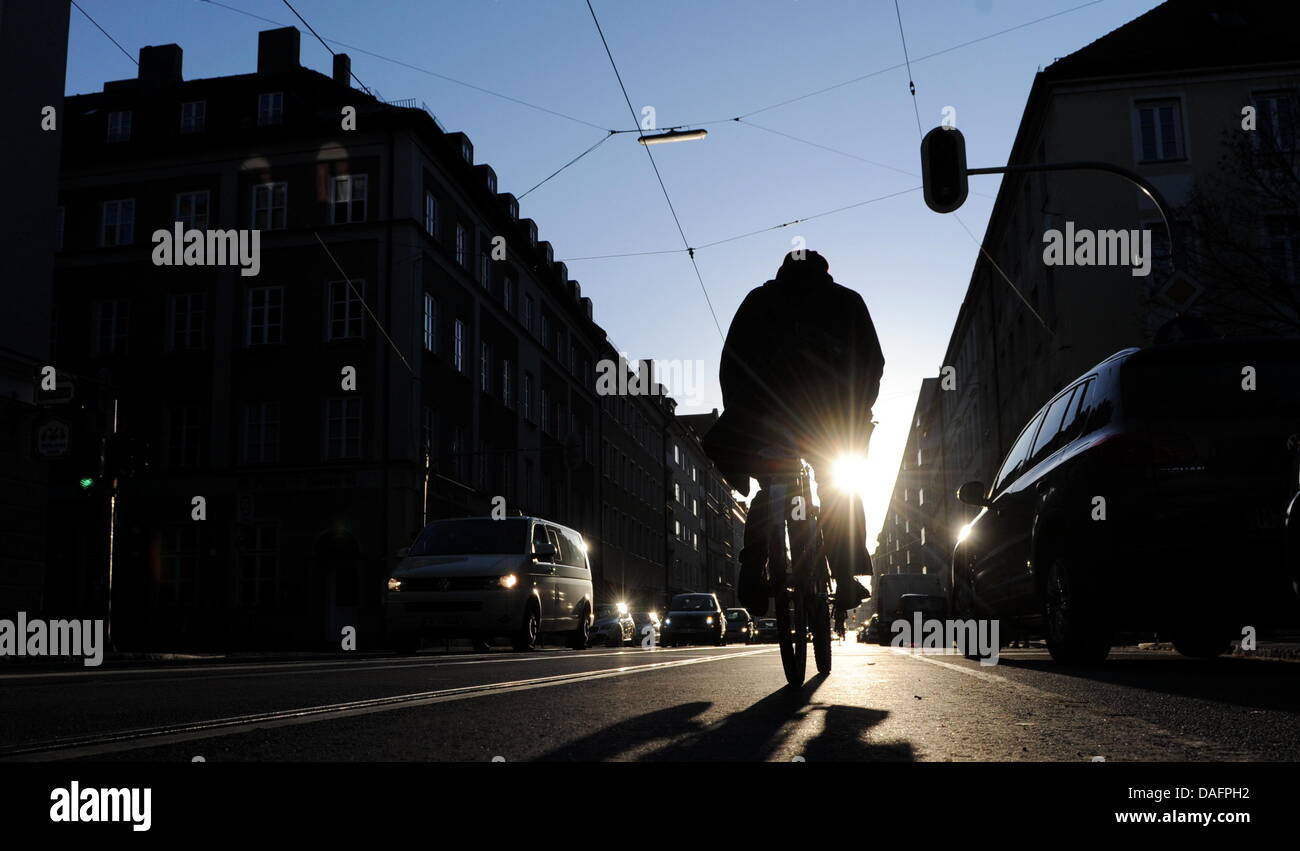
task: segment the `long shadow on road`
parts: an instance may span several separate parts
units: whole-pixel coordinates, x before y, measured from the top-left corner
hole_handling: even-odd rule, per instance
[[[872,744],[862,741],[862,733],[886,719],[887,711],[815,702],[811,698],[825,678],[817,675],[798,690],[784,687],[745,709],[711,724],[701,718],[714,705],[706,701],[689,702],[631,717],[539,756],[540,760],[579,761],[612,760],[660,741],[663,745],[637,757],[644,761],[696,762],[705,761],[763,761],[773,757],[798,724],[810,722],[814,713],[822,715],[821,731],[803,747],[799,754],[807,761],[913,761],[913,748],[907,743]]]
[[[1162,659],[1126,659],[1121,656],[1112,658],[1101,665],[1074,667],[1061,665],[1046,659],[1018,659],[1002,657],[998,666],[1061,676],[1067,676],[1146,691],[1157,691],[1176,696],[1208,700],[1272,710],[1300,712],[1300,664],[1280,661],[1227,658],[1200,660],[1178,658]]]

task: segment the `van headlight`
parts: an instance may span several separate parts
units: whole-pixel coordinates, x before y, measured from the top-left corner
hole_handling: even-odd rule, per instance
[[[501,576],[498,581],[499,586],[506,589],[513,589],[518,585],[519,579],[516,574],[511,573]]]
[[[711,625],[715,622],[713,616],[707,616],[706,619],[706,625]]]
[[[396,592],[400,591],[402,583],[401,580],[391,576],[387,581],[387,590],[390,592]]]

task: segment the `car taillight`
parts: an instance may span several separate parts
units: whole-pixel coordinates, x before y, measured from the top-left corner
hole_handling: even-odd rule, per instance
[[[1159,472],[1197,472],[1206,470],[1205,464],[1200,463],[1197,449],[1191,438],[1183,434],[1163,434],[1152,436],[1149,443],[1151,462]]]

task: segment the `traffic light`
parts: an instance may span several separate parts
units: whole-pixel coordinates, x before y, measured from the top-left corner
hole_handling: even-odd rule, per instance
[[[938,213],[948,213],[957,210],[966,200],[968,193],[967,169],[964,136],[956,127],[941,126],[934,128],[925,135],[921,143],[922,174],[924,199],[928,207]]]

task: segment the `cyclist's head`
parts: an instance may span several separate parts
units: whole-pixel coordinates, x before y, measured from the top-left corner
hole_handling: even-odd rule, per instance
[[[798,283],[812,283],[825,281],[830,279],[828,262],[818,252],[810,250],[803,250],[789,252],[785,257],[776,277],[780,281],[786,281]]]

